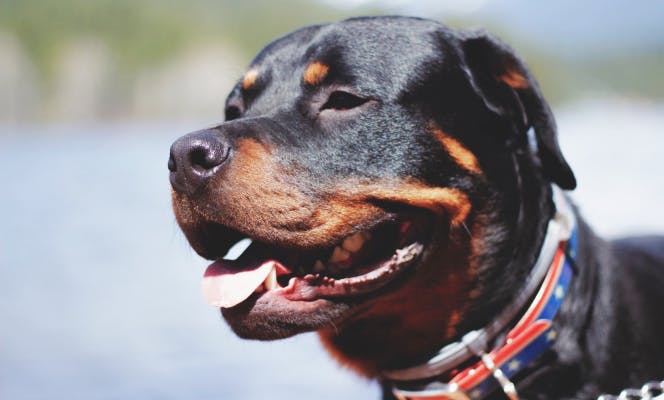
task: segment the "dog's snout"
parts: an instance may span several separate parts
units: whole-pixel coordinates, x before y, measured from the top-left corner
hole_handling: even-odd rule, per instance
[[[214,176],[228,159],[230,152],[230,146],[227,139],[217,130],[211,129],[188,134],[175,141],[171,147],[168,163],[168,168],[170,172],[170,181],[172,186],[176,191],[188,194],[193,194],[204,185],[210,178]]]

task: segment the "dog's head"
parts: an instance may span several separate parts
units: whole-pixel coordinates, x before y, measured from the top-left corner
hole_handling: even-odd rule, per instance
[[[223,315],[238,335],[249,338],[275,339],[317,329],[331,349],[367,374],[421,357],[457,334],[460,326],[479,324],[483,314],[508,300],[512,288],[528,271],[508,266],[511,260],[532,257],[530,250],[519,248],[526,237],[533,247],[549,214],[548,189],[551,182],[570,190],[576,182],[558,147],[553,119],[532,75],[508,47],[484,33],[462,34],[434,22],[412,18],[386,17],[353,19],[330,25],[307,27],[278,39],[261,51],[227,98],[224,124],[184,136],[173,144],[169,165],[176,219],[195,251],[214,262],[207,270],[203,287],[210,302],[222,308]],[[235,261],[220,260],[235,243],[249,237],[254,243]]]

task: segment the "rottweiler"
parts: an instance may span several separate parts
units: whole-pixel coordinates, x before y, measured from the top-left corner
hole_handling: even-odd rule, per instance
[[[271,42],[258,54],[226,99],[224,123],[180,137],[172,146],[168,165],[176,220],[196,253],[213,261],[205,273],[202,289],[209,303],[219,308],[237,336],[268,341],[314,330],[335,359],[361,374],[381,381],[384,399],[589,399],[664,378],[664,237],[654,236],[605,241],[594,234],[563,191],[575,189],[576,179],[559,148],[554,117],[529,69],[510,47],[486,32],[457,31],[431,20],[406,17],[361,17],[330,24],[305,27]],[[225,257],[230,248],[247,237],[252,242],[235,260]],[[638,199],[615,207],[638,207]]]

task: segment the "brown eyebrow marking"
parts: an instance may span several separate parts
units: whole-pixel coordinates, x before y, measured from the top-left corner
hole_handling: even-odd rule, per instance
[[[309,64],[306,68],[304,72],[303,77],[304,82],[311,85],[315,85],[321,83],[329,71],[329,67],[326,65],[318,61],[314,61]]]
[[[251,88],[256,82],[258,78],[259,74],[258,68],[257,67],[253,67],[247,71],[244,76],[242,82],[242,88],[246,90],[247,89]]]
[[[517,71],[513,69],[508,69],[505,73],[499,76],[498,79],[514,89],[526,89],[529,85],[528,79],[523,75]]]
[[[478,175],[482,173],[479,163],[475,155],[461,143],[455,139],[447,135],[442,130],[435,128],[433,133],[437,140],[442,143],[448,153],[460,167],[470,172]]]

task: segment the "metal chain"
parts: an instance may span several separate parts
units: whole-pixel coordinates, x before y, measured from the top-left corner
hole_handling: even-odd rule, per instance
[[[653,381],[649,382],[642,386],[641,389],[625,389],[617,395],[609,395],[605,394],[598,397],[597,400],[664,400],[664,381]]]

